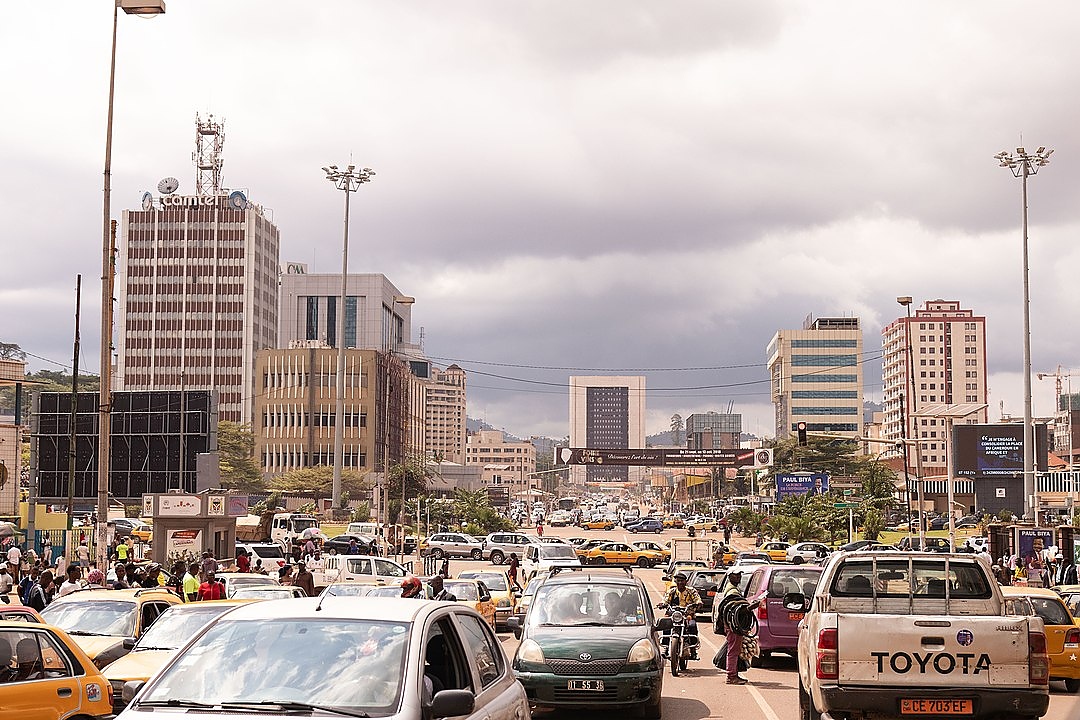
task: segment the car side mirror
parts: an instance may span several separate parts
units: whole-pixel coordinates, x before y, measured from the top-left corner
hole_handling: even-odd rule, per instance
[[[809,600],[803,593],[792,592],[784,595],[782,601],[783,607],[789,611],[800,612],[805,612],[809,607]]]
[[[136,643],[136,638],[123,638],[122,645],[125,650],[129,650],[133,649]]]
[[[473,694],[470,690],[450,689],[437,692],[432,699],[430,714],[432,718],[441,718],[468,715],[474,711],[475,705],[475,699]]]
[[[664,574],[666,575],[662,575],[661,578],[664,581],[670,581],[672,576]]]
[[[717,583],[707,583],[701,588],[708,592],[716,592],[718,588]]]
[[[508,629],[514,634],[515,638],[520,640],[522,635],[521,619],[515,616],[507,618],[506,624]]]
[[[654,627],[656,631],[663,632],[667,632],[671,630],[673,624],[671,618],[665,616],[657,620]]]

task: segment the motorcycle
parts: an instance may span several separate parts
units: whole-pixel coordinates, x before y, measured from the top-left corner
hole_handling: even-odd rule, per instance
[[[666,609],[666,614],[672,619],[672,627],[662,640],[662,644],[667,645],[667,654],[670,660],[671,675],[676,677],[687,668],[688,662],[696,653],[699,646],[699,640],[697,635],[688,634],[688,617],[685,608],[660,603],[657,608]]]

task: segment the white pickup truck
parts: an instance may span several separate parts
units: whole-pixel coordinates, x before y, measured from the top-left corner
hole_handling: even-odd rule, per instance
[[[1008,614],[1000,589],[983,563],[970,554],[929,554],[918,552],[840,553],[829,562],[812,598],[795,593],[784,596],[784,608],[794,615],[806,612],[799,626],[798,653],[800,716],[802,720],[939,717],[990,718],[1038,718],[1047,711],[1049,666],[1042,620]]]

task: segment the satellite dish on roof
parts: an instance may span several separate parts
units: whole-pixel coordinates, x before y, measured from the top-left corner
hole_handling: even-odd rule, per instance
[[[159,182],[157,188],[160,193],[164,195],[170,194],[176,191],[179,185],[178,179],[171,177],[166,177]]]

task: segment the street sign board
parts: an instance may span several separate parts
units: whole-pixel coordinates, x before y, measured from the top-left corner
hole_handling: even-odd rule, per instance
[[[839,503],[834,503],[834,508],[839,509],[843,509],[858,508],[860,503],[846,502],[841,502]]]

